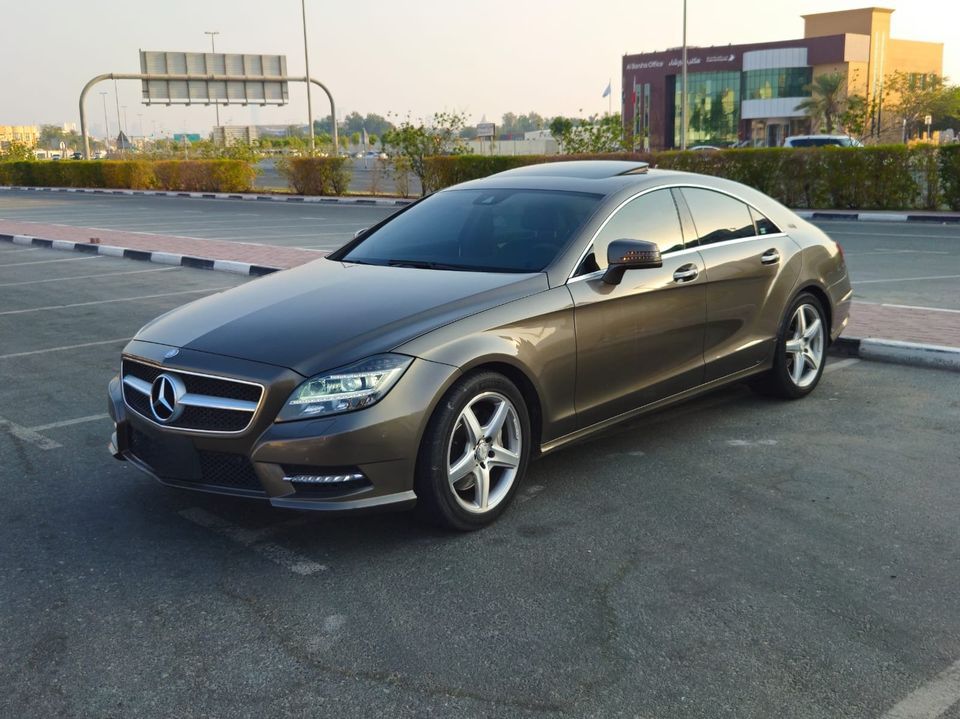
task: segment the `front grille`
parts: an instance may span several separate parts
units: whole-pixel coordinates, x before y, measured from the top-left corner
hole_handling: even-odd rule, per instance
[[[129,451],[161,478],[203,486],[251,490],[263,493],[263,488],[258,479],[251,461],[243,455],[204,450],[188,450],[181,445],[179,449],[168,440],[131,428],[129,436]]]
[[[164,450],[163,446],[152,437],[131,427],[129,438],[129,450],[139,459],[160,476],[164,476],[163,466],[168,453]]]
[[[202,450],[198,452],[203,483],[208,485],[263,490],[258,478],[251,463],[247,456]]]
[[[208,377],[171,369],[167,369],[126,358],[122,361],[121,376],[139,379],[150,385],[162,373],[173,375],[182,381],[187,393],[208,398],[238,400],[258,405],[263,391],[261,386],[223,378]],[[240,432],[250,424],[254,413],[251,411],[202,406],[186,406],[176,420],[162,425],[172,428],[214,432]],[[152,421],[156,421],[151,410],[149,396],[124,384],[123,393],[126,403],[132,410]]]

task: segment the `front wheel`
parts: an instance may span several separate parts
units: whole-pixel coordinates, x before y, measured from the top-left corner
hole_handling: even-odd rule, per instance
[[[828,330],[824,311],[819,300],[813,294],[803,293],[794,300],[786,316],[777,340],[773,368],[754,380],[750,385],[762,394],[790,399],[798,399],[812,392],[820,380],[825,365]]]
[[[478,529],[494,521],[506,508],[524,475],[530,455],[531,434],[528,413],[522,395],[511,382],[496,372],[483,372],[463,378],[448,391],[429,422],[421,447],[415,480],[415,489],[418,499],[417,509],[421,517],[436,524],[463,531]]]

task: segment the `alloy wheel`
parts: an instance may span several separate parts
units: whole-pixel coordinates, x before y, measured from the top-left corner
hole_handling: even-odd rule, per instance
[[[812,304],[801,304],[795,312],[788,329],[788,337],[785,347],[788,362],[787,373],[794,385],[800,388],[805,388],[811,385],[818,377],[824,354],[824,327],[818,310]]]
[[[468,512],[480,514],[490,511],[503,501],[510,491],[519,471],[522,453],[522,437],[520,421],[516,409],[510,399],[498,392],[488,391],[477,395],[467,403],[455,423],[449,441],[447,455],[447,478],[454,497],[459,505]]]

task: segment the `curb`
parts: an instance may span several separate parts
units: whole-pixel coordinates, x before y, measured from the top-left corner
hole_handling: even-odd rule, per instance
[[[70,250],[87,254],[96,254],[152,262],[169,266],[178,266],[227,272],[251,276],[261,276],[282,270],[283,268],[228,260],[224,260],[158,251],[141,250],[116,246],[76,242],[61,240],[52,240],[21,235],[0,234],[0,241],[7,241],[17,245],[32,246],[62,250]]]
[[[247,193],[221,193],[166,191],[143,190],[52,187],[0,186],[0,191],[58,192],[63,193],[139,196],[151,196],[200,199],[289,202],[348,205],[368,207],[372,206],[403,207],[411,204],[416,200],[402,199],[380,199],[369,197],[348,198],[324,196],[290,195]]]
[[[901,213],[824,211],[794,210],[795,214],[806,220],[832,220],[874,222],[960,223],[960,214],[913,214]]]
[[[960,372],[960,348],[954,347],[871,338],[857,338],[841,337],[831,345],[831,352],[836,355],[856,357],[867,360],[954,371]]]

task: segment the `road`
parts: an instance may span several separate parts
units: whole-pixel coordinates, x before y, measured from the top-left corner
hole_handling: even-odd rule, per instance
[[[960,384],[948,373],[833,358],[817,392],[801,402],[770,401],[735,386],[612,431],[534,463],[514,507],[494,527],[469,535],[442,534],[401,515],[332,518],[283,512],[255,503],[166,489],[106,453],[105,389],[124,343],[144,322],[188,300],[246,281],[233,275],[1,244],[0,254],[0,483],[0,717],[311,716],[362,717],[880,717],[899,702],[928,710],[960,696],[960,619],[957,538]],[[243,213],[244,204],[174,202],[162,207],[219,207]],[[956,704],[944,717],[960,718]]]
[[[30,220],[98,228],[119,229],[330,250],[351,239],[356,230],[373,225],[397,210],[393,208],[240,201],[197,200],[184,198],[95,195],[39,194],[32,192],[4,192],[0,194],[0,218]],[[842,244],[846,252],[857,300],[960,310],[960,225],[918,223],[821,221],[816,223]]]

